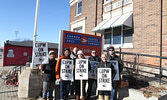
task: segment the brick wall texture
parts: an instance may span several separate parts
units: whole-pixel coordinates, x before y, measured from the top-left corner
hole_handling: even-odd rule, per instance
[[[161,0],[133,0],[133,17],[134,25],[133,44],[134,48],[130,48],[122,49],[123,52],[129,52],[145,54],[156,55],[160,56],[160,40],[161,34],[160,36],[161,28]],[[97,26],[102,20],[103,16],[103,0],[82,0],[83,4],[82,13],[81,15],[76,17],[76,8],[77,4],[72,5],[70,11],[70,22],[72,22],[83,17],[86,17],[86,21],[85,32],[89,34],[95,34],[92,30],[96,25],[96,20],[97,22]],[[162,16],[162,56],[167,56],[167,0],[163,0],[163,4],[162,5],[163,9]],[[145,63],[150,64],[159,65],[159,59],[155,58],[145,57],[140,57],[140,63]],[[129,58],[131,57],[125,55],[124,59],[127,60],[131,59],[133,62],[134,58],[133,57]],[[167,60],[163,60],[163,66],[166,67],[167,67]],[[96,1],[97,3],[97,21],[96,18]],[[118,1],[120,0],[116,0]]]

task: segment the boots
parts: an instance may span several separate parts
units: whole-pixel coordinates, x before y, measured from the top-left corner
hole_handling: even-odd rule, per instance
[[[80,100],[80,96],[76,95],[76,100]]]

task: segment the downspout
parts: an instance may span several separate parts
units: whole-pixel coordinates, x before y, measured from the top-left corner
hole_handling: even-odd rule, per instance
[[[163,29],[162,31],[163,26],[162,25],[163,11],[163,0],[161,0],[161,13],[160,17],[161,15],[160,19],[161,17],[160,22],[160,83],[161,85],[162,72],[162,33]]]
[[[95,18],[95,28],[97,25],[97,10],[98,4],[98,0],[96,0],[96,5]],[[96,35],[97,35],[96,31],[95,34]]]
[[[161,13],[160,26],[160,56],[162,56],[162,29],[163,31],[162,26],[163,28],[162,24],[163,12],[163,0],[161,0]]]
[[[102,11],[101,18],[103,22],[103,12],[104,6],[103,8],[104,0],[102,0]],[[104,33],[100,35],[102,36],[103,38]]]

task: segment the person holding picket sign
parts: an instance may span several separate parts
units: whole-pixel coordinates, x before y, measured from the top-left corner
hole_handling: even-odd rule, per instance
[[[118,63],[119,77],[120,80],[120,74],[122,72],[123,68],[123,63],[121,59],[120,60],[120,56],[119,58],[115,53],[115,49],[112,45],[112,47],[108,48],[108,53],[107,58],[108,62],[113,61],[111,60],[116,60]],[[114,80],[113,83],[113,88],[111,92],[111,100],[117,100],[117,85],[119,81],[119,80]]]
[[[86,80],[79,80],[77,79],[76,81],[76,77],[77,77],[75,73],[75,80],[74,79],[75,85],[75,90],[76,100],[80,100],[80,94],[81,96],[81,100],[86,100],[86,93],[85,89],[86,85]],[[76,64],[76,60],[78,59],[85,59],[83,52],[80,50],[78,50],[77,55],[77,59],[75,60],[75,64]],[[88,63],[87,62],[88,70],[90,70],[90,64]],[[75,66],[75,71],[76,73],[76,65]]]
[[[43,100],[47,100],[47,92],[49,92],[49,100],[53,100],[53,95],[52,97],[53,91],[55,88],[55,79],[56,81],[55,72],[55,66],[57,61],[55,59],[56,56],[55,55],[56,53],[55,52],[51,50],[49,53],[49,63],[48,64],[40,65],[39,68],[41,71],[44,71],[43,76]]]
[[[56,79],[58,79],[60,83],[60,99],[63,100],[68,100],[68,97],[69,89],[71,81],[66,81],[61,79],[60,76],[61,64],[61,60],[64,59],[71,59],[70,56],[70,49],[69,48],[65,48],[63,54],[58,58],[56,66]]]
[[[78,48],[76,47],[74,47],[72,51],[70,56],[72,60],[76,61],[74,60],[77,58],[77,54]],[[74,93],[75,87],[74,80],[71,81],[70,92],[71,98],[76,98],[74,97]]]
[[[96,78],[94,74],[94,70],[99,62],[101,61],[101,59],[97,54],[96,50],[92,50],[91,52],[91,56],[89,57],[88,58],[89,61],[91,66],[91,70],[89,72],[88,86],[87,95],[88,95],[87,98],[88,99],[91,97],[89,96],[96,95],[97,82]]]
[[[96,72],[98,72],[98,68],[111,68],[111,74],[113,74],[109,76],[113,77],[110,79],[113,79],[109,81],[113,82],[112,81],[115,76],[115,70],[113,66],[110,62],[107,62],[107,55],[106,54],[102,54],[101,58],[102,60],[97,66],[95,69],[95,73],[96,77],[98,77],[98,73]],[[111,90],[106,91],[102,90],[99,90],[98,93],[99,95],[98,96],[99,100],[109,100],[110,98],[110,96]]]

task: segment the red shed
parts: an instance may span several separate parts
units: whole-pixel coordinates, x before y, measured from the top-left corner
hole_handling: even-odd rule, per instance
[[[4,54],[3,59],[3,66],[7,66],[20,65],[25,65],[27,61],[28,62],[31,61],[32,56],[32,52],[33,42],[31,41],[20,41],[22,42],[14,41],[8,41],[8,40],[4,43],[4,47],[3,54]],[[49,50],[47,51],[54,50],[56,53],[56,58],[58,55],[58,44],[54,43],[48,43],[48,46]]]

